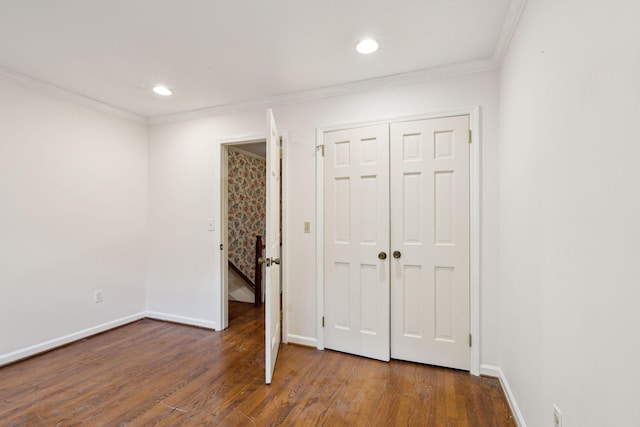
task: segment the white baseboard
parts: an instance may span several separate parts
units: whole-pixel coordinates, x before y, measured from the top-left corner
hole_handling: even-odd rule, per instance
[[[484,375],[498,378],[504,391],[513,414],[519,427],[526,427],[525,421],[520,410],[513,394],[511,390],[508,382],[503,372],[499,367],[491,365],[486,365],[482,364],[480,368],[481,375]]]
[[[41,353],[51,350],[56,348],[82,339],[144,318],[148,318],[169,321],[182,324],[196,326],[211,329],[215,329],[215,322],[205,320],[151,311],[147,311],[134,314],[89,328],[47,341],[9,353],[0,355],[0,367],[7,364]]]
[[[501,369],[496,366],[484,364],[483,363],[480,367],[480,374],[486,376],[497,378],[500,378],[502,374]]]
[[[158,320],[163,320],[187,325],[196,326],[209,329],[216,329],[216,324],[214,321],[210,321],[202,319],[188,317],[153,311],[148,311],[145,313],[145,317]]]
[[[145,317],[145,313],[141,312],[105,323],[44,342],[6,354],[0,355],[0,366],[4,365],[53,349],[82,339],[141,319]]]
[[[289,343],[316,348],[317,346],[317,339],[315,338],[308,337],[292,334],[288,334],[287,337],[287,342]]]

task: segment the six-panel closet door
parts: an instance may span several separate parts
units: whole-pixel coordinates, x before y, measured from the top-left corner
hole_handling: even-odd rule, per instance
[[[324,236],[325,348],[385,360],[393,358],[469,370],[469,151],[468,142],[469,116],[461,116],[402,122],[325,133],[324,186],[325,219]]]
[[[386,361],[390,360],[389,337],[389,260],[387,255],[389,244],[389,125],[380,125],[325,133],[325,223],[324,227],[325,267],[324,275],[325,313],[325,346],[332,349]]]
[[[391,142],[390,163],[391,249],[394,254],[391,264],[391,358],[468,370],[470,366],[469,333],[469,145],[469,116],[451,117],[390,124]]]

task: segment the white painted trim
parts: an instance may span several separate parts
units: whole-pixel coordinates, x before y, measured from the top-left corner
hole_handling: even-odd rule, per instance
[[[480,107],[476,106],[471,109],[469,116],[469,124],[472,135],[470,151],[470,249],[470,330],[473,344],[470,349],[470,373],[476,376],[480,374],[480,350],[482,343],[480,329],[480,288],[482,283],[480,266],[481,256],[481,185],[481,132]]]
[[[480,181],[481,168],[480,157],[481,142],[480,109],[479,105],[443,111],[410,116],[395,116],[379,118],[364,122],[347,123],[316,128],[316,147],[324,145],[324,132],[395,122],[420,120],[461,115],[469,115],[470,125],[472,132],[472,141],[470,153],[470,223],[471,227],[470,240],[470,331],[473,336],[473,345],[470,351],[470,373],[476,376],[480,374],[480,348],[481,344],[480,327],[480,287],[481,283],[480,260],[480,211],[481,204]],[[322,318],[324,311],[324,280],[323,276],[324,256],[323,228],[324,222],[324,159],[316,148],[316,257],[316,323],[318,349],[324,349],[324,337],[322,325]]]
[[[495,46],[492,59],[496,66],[496,69],[499,68],[508,50],[511,41],[517,29],[521,17],[526,5],[527,0],[511,0],[510,5],[505,18],[499,38]]]
[[[286,308],[290,306],[289,295],[289,263],[290,255],[288,240],[288,215],[289,209],[288,184],[289,170],[288,166],[289,158],[288,152],[289,142],[289,130],[281,130],[281,135],[282,141],[281,145],[282,155],[282,161],[281,165],[282,171],[282,200],[281,219],[282,223],[281,238],[282,242],[281,255],[282,305],[282,343],[287,344],[289,340],[289,312]]]
[[[234,103],[180,113],[157,116],[149,118],[149,124],[154,125],[185,121],[209,117],[236,113],[281,105],[312,101],[333,97],[365,92],[375,90],[448,78],[495,70],[499,65],[491,57],[478,60],[419,70],[352,82],[344,84],[312,89],[310,90],[261,98],[245,102]]]
[[[0,68],[0,77],[10,79],[24,87],[61,99],[67,100],[91,109],[95,110],[137,123],[147,125],[148,121],[146,117],[141,116],[112,106],[102,102],[49,83],[18,73],[4,68]]]
[[[45,352],[99,333],[136,321],[146,317],[146,312],[141,312],[127,316],[108,322],[56,338],[15,351],[6,354],[0,355],[0,366],[20,360],[40,353]]]
[[[499,367],[493,365],[483,364],[482,364],[480,368],[480,373],[481,375],[495,378],[500,378],[501,374],[501,371]]]
[[[289,342],[287,343],[300,345],[310,347],[316,347],[317,345],[317,341],[315,338],[298,335],[290,334],[287,336],[287,340]]]
[[[249,134],[245,135],[242,135],[230,137],[220,138],[215,141],[220,145],[224,144],[229,145],[239,145],[250,144],[258,142],[266,142],[266,138],[265,134]]]
[[[324,349],[324,329],[322,323],[322,319],[324,315],[324,235],[324,160],[322,154],[321,148],[324,144],[324,130],[319,127],[316,131],[316,142],[315,146],[316,166],[316,216],[315,220],[316,226],[316,325],[317,347],[320,351]]]
[[[145,317],[152,319],[168,321],[186,325],[195,326],[210,329],[217,330],[216,326],[216,322],[207,320],[177,315],[166,313],[151,311],[147,311]]]
[[[226,144],[220,144],[220,196],[220,218],[218,222],[220,229],[220,240],[223,250],[218,250],[220,262],[220,296],[219,309],[218,330],[225,330],[228,326],[228,151],[230,146]]]
[[[499,379],[501,374],[500,368],[496,366],[492,365],[482,364],[480,368],[480,374],[484,376],[491,377]]]
[[[369,120],[354,122],[348,122],[335,124],[331,125],[321,126],[316,130],[322,132],[322,139],[325,132],[350,129],[392,123],[404,122],[455,116],[466,115],[470,115],[478,106],[468,106],[458,108],[444,110],[435,112],[413,115],[391,115],[383,116]]]
[[[517,403],[515,397],[512,392],[504,372],[497,366],[482,364],[480,371],[482,375],[498,378],[504,391],[513,414],[519,427],[526,427],[526,423]]]

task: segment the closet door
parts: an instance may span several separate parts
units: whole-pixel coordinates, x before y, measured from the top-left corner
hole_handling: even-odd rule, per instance
[[[325,207],[324,243],[325,347],[340,351],[382,360],[389,360],[389,209],[389,125],[380,125],[325,133],[324,141]]]
[[[458,116],[417,121],[394,123],[390,124],[391,144],[390,168],[391,196],[391,358],[468,370],[470,365],[469,344],[469,135],[469,116]]]

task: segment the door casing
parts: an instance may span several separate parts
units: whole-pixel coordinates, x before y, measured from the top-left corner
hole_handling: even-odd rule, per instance
[[[472,336],[472,345],[470,351],[470,373],[474,375],[480,375],[480,348],[481,344],[480,327],[480,300],[479,296],[480,284],[480,154],[481,139],[480,134],[480,106],[462,107],[462,108],[410,116],[393,116],[380,118],[369,121],[328,126],[316,129],[316,284],[316,321],[317,349],[324,350],[324,340],[323,318],[324,310],[324,192],[324,160],[322,153],[325,132],[368,126],[393,122],[412,121],[463,115],[469,115],[469,124],[471,132],[470,163],[470,311],[470,332]]]

